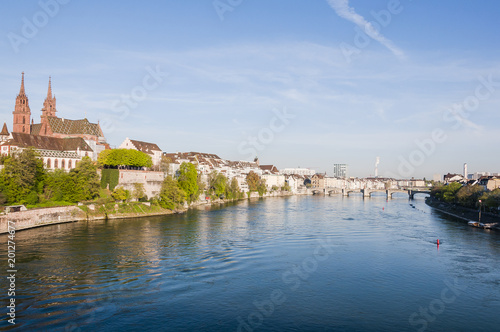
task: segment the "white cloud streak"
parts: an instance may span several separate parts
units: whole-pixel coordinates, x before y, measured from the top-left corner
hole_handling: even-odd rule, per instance
[[[355,12],[353,8],[349,6],[349,0],[327,0],[328,4],[334,9],[337,15],[347,20],[352,22],[362,29],[368,36],[377,41],[391,51],[395,55],[399,58],[404,59],[406,54],[399,48],[390,40],[383,36],[380,32],[375,29],[375,27],[362,16]]]

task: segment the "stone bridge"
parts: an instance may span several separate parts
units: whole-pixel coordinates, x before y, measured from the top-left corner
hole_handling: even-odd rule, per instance
[[[380,192],[386,194],[387,199],[393,198],[393,194],[398,193],[407,193],[410,199],[414,199],[415,194],[430,194],[430,189],[423,187],[425,188],[416,188],[386,189],[358,189],[332,188],[316,189],[312,189],[313,196],[320,194],[325,195],[340,194],[340,193],[344,196],[348,196],[352,193],[361,193],[365,197],[370,197],[374,193]]]

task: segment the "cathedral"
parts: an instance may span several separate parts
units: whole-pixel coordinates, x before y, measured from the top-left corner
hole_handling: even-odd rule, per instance
[[[0,134],[0,153],[7,154],[14,150],[29,147],[35,148],[42,157],[47,168],[52,169],[56,168],[71,169],[81,157],[88,156],[95,160],[100,152],[109,148],[99,123],[91,123],[86,118],[78,120],[70,120],[56,116],[56,99],[52,93],[51,80],[49,76],[47,96],[43,104],[39,123],[35,123],[31,116],[29,101],[25,91],[23,71],[22,76],[20,91],[17,97],[13,114],[13,128],[10,134],[5,123]]]

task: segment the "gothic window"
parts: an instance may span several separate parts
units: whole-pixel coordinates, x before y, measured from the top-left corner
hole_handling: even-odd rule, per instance
[[[69,160],[68,163],[68,168],[71,169],[72,167],[72,160]]]
[[[61,168],[64,169],[65,167],[65,160],[63,159],[61,163]]]
[[[55,167],[57,170],[58,166],[58,159],[55,159],[54,165],[54,169]]]
[[[23,116],[23,122],[21,123],[25,124],[25,116]]]
[[[22,129],[23,133],[25,132],[25,128],[24,125]]]
[[[49,168],[50,170],[51,166],[51,160],[49,157],[47,160],[47,168]]]

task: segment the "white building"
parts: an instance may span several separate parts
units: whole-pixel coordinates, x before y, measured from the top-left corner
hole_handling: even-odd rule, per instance
[[[275,186],[280,189],[285,185],[285,175],[271,174],[264,174],[260,177],[266,181],[266,185],[269,191],[273,186]]]
[[[285,175],[289,175],[293,174],[307,176],[311,176],[317,173],[315,172],[317,171],[306,168],[287,168],[280,170],[279,173]]]
[[[334,164],[333,172],[333,176],[337,178],[346,178],[348,175],[348,165],[346,164]]]
[[[151,156],[153,165],[159,165],[161,160],[162,154],[161,150],[157,144],[140,141],[132,140],[127,137],[118,148],[123,149],[132,149],[140,151],[145,153]]]

